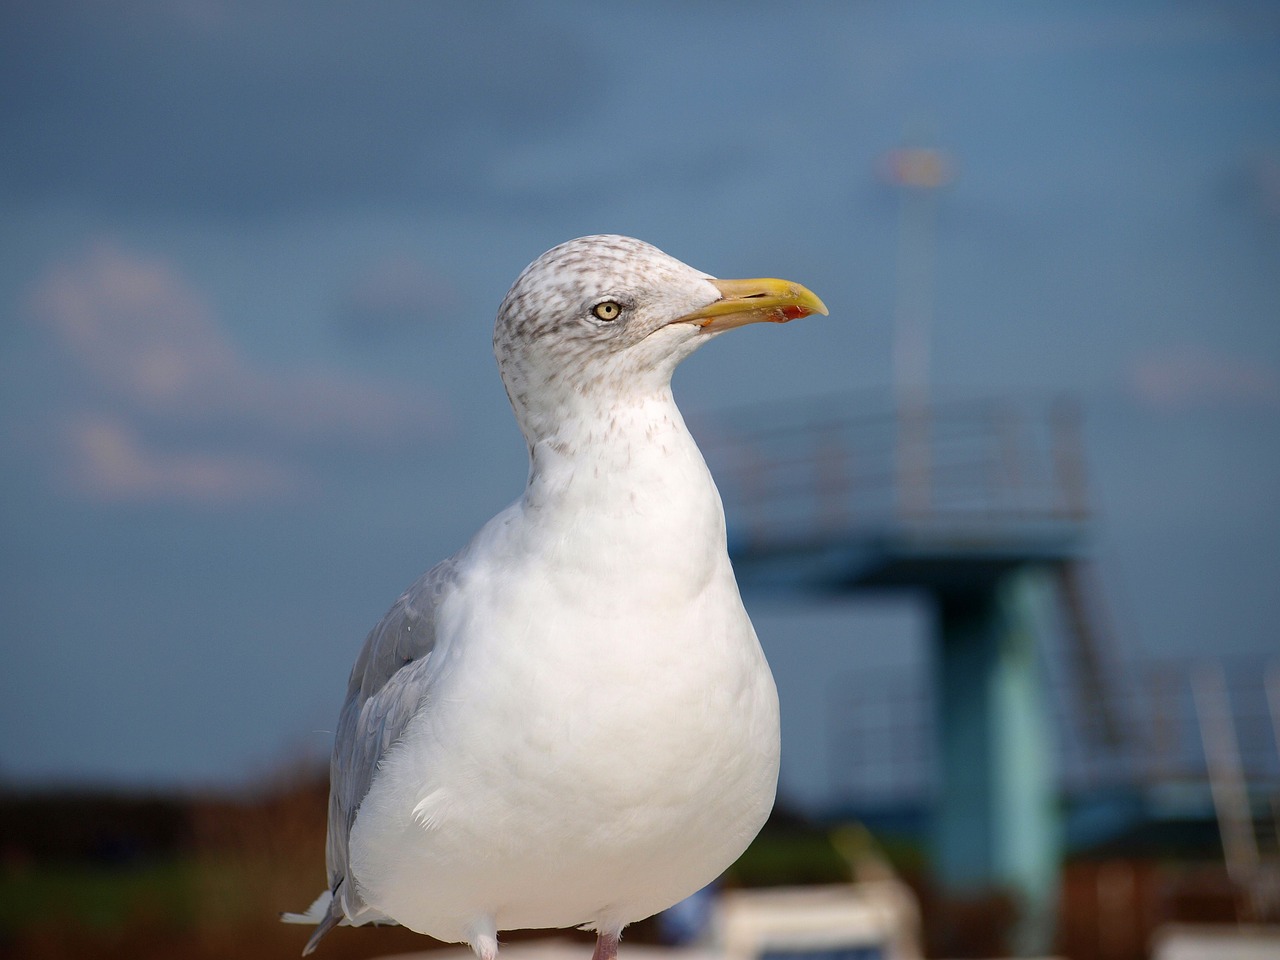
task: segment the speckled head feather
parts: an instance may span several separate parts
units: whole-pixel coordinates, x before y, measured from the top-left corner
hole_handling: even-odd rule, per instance
[[[677,364],[712,335],[691,324],[672,324],[673,320],[716,300],[720,295],[707,276],[640,240],[618,235],[596,235],[571,240],[547,251],[523,270],[502,302],[495,325],[494,348],[502,377],[523,432],[531,442],[551,429],[584,399],[595,403],[603,392],[614,396],[665,388]],[[615,320],[601,320],[592,310],[607,300],[621,308]]]
[[[618,235],[595,235],[568,241],[545,252],[522,271],[503,301],[498,314],[495,337],[534,337],[543,335],[558,327],[567,316],[607,295],[656,294],[671,288],[688,288],[691,280],[709,278],[644,241]]]

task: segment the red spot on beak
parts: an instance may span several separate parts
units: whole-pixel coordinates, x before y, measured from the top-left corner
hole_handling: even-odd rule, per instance
[[[799,319],[807,316],[814,312],[804,307],[797,305],[791,305],[779,308],[776,312],[779,316],[775,322],[787,322],[791,320]]]

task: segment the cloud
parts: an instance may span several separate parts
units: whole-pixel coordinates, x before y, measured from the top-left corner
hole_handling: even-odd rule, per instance
[[[328,369],[268,369],[252,363],[228,337],[210,306],[172,266],[99,242],[81,256],[49,267],[26,301],[33,322],[46,333],[67,385],[62,402],[71,409],[65,431],[73,488],[103,498],[159,496],[203,501],[257,498],[308,485],[309,463],[336,451],[377,456],[396,455],[411,437],[430,437],[442,424],[438,401],[399,394],[382,385]]]
[[[188,415],[241,402],[237,384],[248,376],[243,362],[220,332],[209,309],[170,267],[127,254],[105,243],[98,243],[81,259],[53,265],[28,298],[32,313],[68,358],[119,402],[154,413]]]
[[[121,419],[108,414],[79,412],[65,425],[62,438],[65,446],[64,479],[69,490],[92,500],[121,501],[169,501],[205,503],[221,503],[261,499],[268,496],[298,492],[303,478],[284,464],[236,451],[169,451],[149,446],[141,435]]]
[[[1139,358],[1131,367],[1129,379],[1132,392],[1145,406],[1164,412],[1178,412],[1204,408],[1221,407],[1275,409],[1280,406],[1280,376],[1274,368],[1250,358],[1226,355],[1203,346],[1183,345],[1156,349]]]

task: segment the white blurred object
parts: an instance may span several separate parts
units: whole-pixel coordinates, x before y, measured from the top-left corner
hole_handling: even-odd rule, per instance
[[[864,956],[878,960],[910,960],[921,957],[919,907],[909,887],[894,878],[852,884],[728,891],[721,899],[716,912],[716,932],[724,960],[761,960],[766,957],[805,958],[847,958]]]
[[[1153,940],[1152,960],[1277,960],[1280,956],[1280,927],[1272,926],[1241,927],[1231,926],[1196,926],[1168,925],[1157,931]]]
[[[668,947],[623,943],[619,956],[625,960],[918,960],[922,958],[919,907],[910,887],[895,878],[822,886],[729,890],[718,897],[714,912],[714,943],[705,947]],[[590,945],[577,941],[550,939],[502,945],[502,960],[586,960]],[[381,960],[472,960],[471,951],[459,948],[386,957]]]

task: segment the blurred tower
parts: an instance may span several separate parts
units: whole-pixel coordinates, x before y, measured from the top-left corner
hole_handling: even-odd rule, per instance
[[[1013,946],[1020,952],[1038,952],[1050,946],[1058,864],[1058,839],[1049,736],[1042,708],[1042,687],[1035,644],[1047,603],[1045,575],[1031,562],[1009,564],[1005,569],[982,573],[984,559],[967,550],[948,549],[930,558],[931,572],[918,567],[907,577],[931,593],[937,621],[934,668],[941,793],[936,800],[934,873],[945,890],[961,897],[997,887],[1014,892],[1021,914]],[[953,180],[953,162],[939,149],[915,145],[890,152],[883,166],[890,182],[899,187],[900,211],[893,364],[896,417],[897,502],[900,524],[927,522],[934,504],[930,386],[930,345],[934,306],[937,193]],[[1026,548],[1009,544],[1015,557]]]
[[[731,521],[731,556],[744,589],[835,594],[902,588],[927,597],[934,617],[932,669],[936,717],[937,794],[933,807],[933,873],[943,893],[956,900],[1006,893],[1019,907],[1011,947],[1021,954],[1044,953],[1052,944],[1060,856],[1059,825],[1051,735],[1040,645],[1070,577],[1062,574],[1079,560],[1086,514],[1077,417],[1058,403],[1045,414],[1020,410],[1010,403],[933,406],[929,386],[929,327],[932,321],[936,206],[939,192],[952,178],[950,161],[937,149],[911,148],[894,151],[885,158],[883,174],[900,191],[901,217],[893,354],[894,388],[890,415],[855,409],[834,420],[825,407],[810,419],[765,425],[757,415],[750,430],[726,440],[733,463],[716,469]]]

